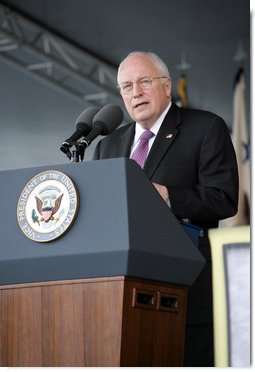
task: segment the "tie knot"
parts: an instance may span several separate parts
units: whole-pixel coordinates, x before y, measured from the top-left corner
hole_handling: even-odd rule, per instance
[[[139,141],[144,142],[149,141],[151,137],[152,138],[154,135],[154,133],[149,130],[145,130],[141,135],[139,139]]]

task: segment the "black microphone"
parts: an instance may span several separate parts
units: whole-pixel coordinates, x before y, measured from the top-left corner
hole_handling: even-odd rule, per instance
[[[112,104],[108,104],[101,109],[94,117],[92,124],[92,129],[90,133],[81,141],[79,145],[79,149],[84,149],[88,147],[94,139],[100,135],[107,135],[113,132],[121,123],[123,119],[123,113],[120,107]]]
[[[69,150],[69,148],[73,146],[80,138],[88,135],[92,129],[92,122],[95,115],[99,110],[100,109],[95,107],[91,107],[86,109],[80,114],[76,120],[75,127],[76,125],[76,131],[67,139],[63,142],[60,148],[60,150],[64,153],[71,159],[71,154]]]

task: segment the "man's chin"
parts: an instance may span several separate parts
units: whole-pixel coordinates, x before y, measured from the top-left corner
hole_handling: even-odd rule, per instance
[[[139,123],[146,122],[150,119],[149,115],[147,115],[149,114],[141,111],[142,112],[138,112],[136,111],[133,117],[134,117],[134,120]]]

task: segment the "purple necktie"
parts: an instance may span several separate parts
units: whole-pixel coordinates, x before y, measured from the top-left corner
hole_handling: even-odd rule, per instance
[[[138,145],[131,157],[131,159],[135,160],[141,167],[142,169],[144,166],[144,164],[146,160],[148,152],[148,143],[151,137],[152,138],[154,135],[154,133],[149,130],[145,130],[140,137]]]

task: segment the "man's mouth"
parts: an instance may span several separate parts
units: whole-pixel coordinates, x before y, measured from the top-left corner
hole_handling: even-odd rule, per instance
[[[141,106],[147,105],[149,102],[143,102],[136,104],[134,107],[135,109]]]

